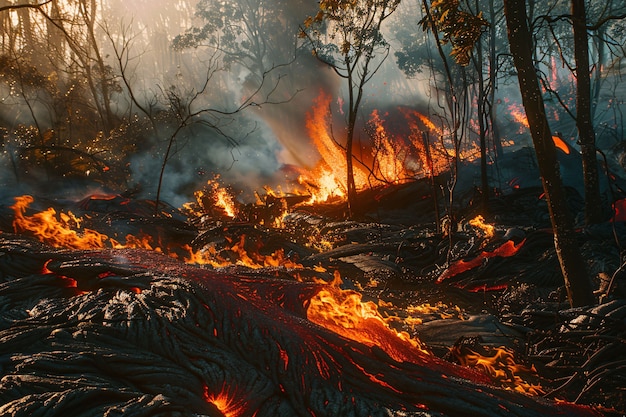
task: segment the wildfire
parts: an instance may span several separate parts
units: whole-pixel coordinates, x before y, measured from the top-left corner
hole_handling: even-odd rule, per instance
[[[234,196],[224,187],[220,185],[219,178],[217,174],[214,179],[208,180],[204,189],[194,192],[196,203],[186,203],[182,207],[189,212],[198,215],[204,213],[208,213],[214,215],[223,215],[231,219],[236,218],[238,211],[235,202]]]
[[[398,183],[412,176],[412,173],[407,172],[404,162],[408,155],[409,151],[408,146],[403,146],[403,142],[398,140],[393,140],[383,125],[384,121],[380,116],[378,111],[374,110],[371,114],[369,124],[373,126],[373,139],[374,145],[372,151],[372,156],[375,162],[376,171],[380,174],[380,179],[392,183]]]
[[[481,230],[486,238],[490,238],[494,236],[495,230],[494,226],[489,224],[484,223],[484,217],[481,215],[479,215],[469,221],[470,225],[477,228]]]
[[[14,212],[13,226],[16,233],[27,232],[31,232],[41,241],[49,244],[55,247],[62,247],[74,249],[99,249],[107,247],[108,236],[91,229],[84,229],[80,235],[71,227],[80,226],[80,220],[74,216],[71,212],[67,214],[62,214],[57,217],[57,212],[53,208],[49,208],[41,212],[36,213],[31,216],[26,215],[26,211],[29,206],[34,200],[32,196],[20,196],[15,198],[15,204],[10,207]]]
[[[250,251],[246,250],[246,236],[242,234],[238,241],[232,242],[228,249],[229,257],[228,259],[218,253],[214,247],[210,246],[206,249],[199,251],[193,251],[191,247],[187,245],[183,247],[189,254],[184,258],[185,263],[203,265],[210,265],[217,268],[233,265],[245,266],[249,268],[256,269],[267,267],[283,267],[291,269],[302,269],[303,265],[292,260],[286,256],[282,248],[276,250],[268,255],[264,255],[258,252],[258,250]]]
[[[159,252],[165,251],[153,241],[153,237],[143,233],[136,236],[130,234],[125,236],[125,243],[121,243],[107,235],[88,228],[80,228],[83,219],[71,213],[58,213],[52,207],[32,215],[26,215],[26,211],[34,200],[32,196],[25,196],[15,197],[15,204],[11,207],[14,212],[13,226],[16,233],[30,232],[40,241],[59,248],[82,249],[102,249],[107,248],[118,249],[139,248]],[[241,235],[238,240],[231,242],[228,248],[229,257],[220,256],[213,247],[200,251],[194,251],[187,245],[181,247],[179,251],[188,253],[184,259],[185,263],[206,264],[216,267],[223,267],[235,264],[256,269],[266,267],[282,267],[296,269],[300,269],[304,267],[286,256],[283,249],[278,249],[268,255],[263,255],[257,250],[248,250],[251,248],[258,248],[257,244],[247,245],[246,235]],[[177,252],[166,250],[169,256],[178,257]]]
[[[363,155],[364,159],[353,166],[356,189],[387,184],[399,183],[425,175],[435,175],[443,171],[447,166],[448,157],[446,152],[442,153],[426,148],[423,137],[424,130],[433,131],[438,138],[444,134],[432,121],[418,112],[407,109],[400,109],[410,133],[404,138],[390,133],[379,111],[373,109],[368,122],[371,144],[362,146],[369,150],[369,155]],[[318,97],[312,110],[308,115],[306,124],[307,130],[321,158],[314,168],[301,174],[298,181],[312,197],[306,204],[310,204],[327,201],[332,198],[345,198],[346,188],[346,162],[345,151],[336,141],[332,134],[328,119],[328,111],[332,98],[322,91]]]
[[[304,187],[311,196],[310,200],[307,204],[326,201],[331,197],[345,198],[347,171],[345,152],[335,140],[332,135],[328,119],[328,110],[332,99],[330,95],[322,92],[318,97],[311,112],[307,114],[306,128],[321,158],[315,167],[309,172],[305,172],[298,178],[298,182]],[[354,170],[355,183],[359,189],[367,182],[367,174],[359,167],[355,165]]]
[[[10,207],[14,212],[13,226],[16,233],[28,232],[33,234],[39,241],[58,248],[81,249],[98,249],[111,248],[115,249],[132,248],[141,248],[160,252],[161,248],[155,247],[150,236],[143,234],[137,237],[132,235],[126,235],[126,243],[122,244],[106,235],[92,229],[86,228],[81,229],[82,218],[75,216],[72,212],[64,213],[58,213],[51,207],[43,211],[35,213],[30,216],[25,213],[34,200],[32,196],[25,195],[15,197],[15,204]]]

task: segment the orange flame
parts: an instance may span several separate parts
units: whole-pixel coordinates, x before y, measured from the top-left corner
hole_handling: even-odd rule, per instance
[[[367,123],[370,142],[362,144],[358,162],[353,165],[355,186],[359,189],[403,182],[423,176],[437,175],[449,168],[450,161],[454,158],[457,152],[456,147],[450,144],[445,131],[424,115],[414,110],[406,108],[397,108],[405,120],[404,129],[409,131],[403,136],[393,134],[387,126],[383,115],[377,110],[373,110]],[[299,183],[311,197],[305,204],[324,202],[334,198],[346,199],[346,152],[333,136],[329,120],[329,110],[332,98],[322,91],[317,98],[311,111],[307,114],[306,127],[309,135],[321,158],[315,167],[310,170],[304,170],[298,179]],[[471,143],[458,150],[460,158],[467,160],[476,158],[479,154],[477,143]],[[429,144],[425,139],[431,131],[436,140]]]
[[[519,374],[524,374],[536,376],[536,371],[533,366],[528,367],[518,364],[512,351],[505,347],[482,347],[486,350],[484,354],[480,354],[469,348],[456,346],[451,349],[451,354],[459,361],[461,365],[480,369],[484,372],[492,377],[501,384],[503,388],[531,395],[541,395],[545,393],[541,385],[528,383]]]
[[[524,109],[521,105],[517,104],[512,104],[510,105],[509,106],[509,111],[514,120],[515,121],[526,128],[529,128],[529,123]]]
[[[335,141],[331,133],[328,120],[328,111],[332,98],[327,94],[322,92],[315,101],[312,111],[307,114],[306,128],[321,158],[316,167],[309,172],[301,175],[298,181],[311,195],[311,199],[307,204],[326,201],[331,197],[345,198],[347,170],[345,151]],[[367,175],[359,166],[354,166],[354,175],[357,188],[362,188],[367,182]]]
[[[217,207],[220,216],[224,215],[232,219],[237,216],[237,209],[233,195],[224,187],[220,185],[219,178],[217,174],[214,179],[208,180],[204,190],[199,190],[193,193],[196,199],[196,203],[187,203],[183,205],[183,208],[192,214],[197,215],[201,215],[205,213],[209,213],[213,214]]]
[[[212,247],[199,251],[193,251],[191,247],[187,245],[182,248],[188,252],[188,256],[184,258],[184,262],[191,264],[206,264],[217,268],[232,265],[236,265],[248,267],[254,269],[258,269],[266,267],[282,267],[290,269],[303,269],[303,265],[293,260],[286,256],[282,248],[276,250],[268,255],[263,255],[256,250],[250,252],[246,250],[246,236],[242,234],[238,241],[228,247],[229,259],[225,259]]]
[[[469,221],[470,225],[482,230],[486,238],[490,238],[494,236],[495,230],[495,229],[493,225],[487,224],[484,222],[484,217],[481,215],[479,215]]]
[[[409,150],[401,141],[392,139],[383,125],[383,121],[376,109],[371,114],[369,123],[374,127],[374,145],[372,151],[372,155],[374,158],[374,164],[376,169],[380,175],[381,179],[391,183],[398,183],[413,175],[405,169],[404,160],[408,154]]]
[[[49,244],[55,247],[61,247],[75,249],[100,249],[105,247],[109,237],[92,229],[84,229],[80,234],[71,228],[81,223],[72,213],[60,215],[57,219],[57,212],[52,208],[36,213],[31,216],[26,215],[26,211],[29,206],[34,200],[32,196],[25,195],[23,196],[15,197],[15,204],[10,207],[14,212],[14,217],[13,226],[16,233],[27,232],[31,232],[41,241]]]
[[[431,354],[422,345],[419,340],[412,338],[405,332],[398,332],[390,328],[387,322],[381,315],[376,304],[370,301],[364,302],[360,293],[352,290],[342,290],[337,283],[341,281],[336,271],[334,281],[310,300],[310,304],[307,310],[307,318],[313,322],[349,339],[354,340],[369,346],[377,346],[381,348],[394,359],[400,361],[414,361],[417,355]]]
[[[82,249],[98,249],[111,248],[116,249],[139,248],[159,252],[164,251],[153,242],[153,237],[147,234],[133,235],[127,235],[123,244],[103,234],[91,229],[75,230],[83,220],[70,213],[58,213],[52,208],[29,216],[25,214],[29,206],[34,200],[32,196],[21,196],[15,198],[16,203],[11,207],[14,212],[13,226],[16,233],[30,232],[40,241],[59,248]],[[282,267],[294,269],[303,269],[302,265],[286,256],[283,249],[278,249],[268,255],[264,255],[258,252],[259,244],[251,245],[254,250],[249,253],[246,249],[246,236],[242,235],[237,242],[231,242],[231,246],[227,248],[232,257],[226,259],[218,255],[214,248],[195,252],[188,246],[178,248],[188,253],[184,259],[186,263],[202,264],[209,264],[215,267],[223,267],[235,264],[256,269],[266,267]],[[167,250],[168,256],[178,257],[175,251]]]

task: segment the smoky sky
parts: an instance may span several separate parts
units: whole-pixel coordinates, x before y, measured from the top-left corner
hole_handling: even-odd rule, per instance
[[[265,185],[289,187],[289,181],[293,179],[293,167],[312,168],[320,158],[306,129],[306,117],[311,113],[316,99],[322,92],[330,96],[333,134],[341,142],[346,120],[345,105],[348,95],[346,84],[334,71],[313,57],[307,45],[297,40],[297,29],[308,16],[315,13],[317,2],[283,0],[261,1],[266,8],[280,15],[281,28],[267,27],[262,35],[269,45],[262,64],[270,72],[255,97],[250,96],[258,87],[259,73],[234,62],[227,64],[217,45],[204,44],[180,50],[173,48],[173,40],[193,27],[201,28],[205,21],[196,15],[196,1],[187,1],[107,0],[98,3],[97,39],[101,54],[112,73],[112,79],[122,87],[113,95],[112,109],[121,117],[145,116],[130,98],[129,91],[122,82],[120,64],[124,66],[126,79],[139,105],[157,112],[169,106],[168,95],[189,100],[201,90],[187,110],[213,109],[217,112],[203,113],[177,135],[163,177],[162,197],[177,206],[193,199],[193,193],[218,173],[223,184],[230,184],[242,201],[251,201],[254,192]],[[400,37],[409,35],[417,44],[431,36],[419,28],[419,2],[401,2],[385,33],[391,47],[389,56],[374,78],[366,85],[359,120],[360,126],[364,126],[372,110],[377,108],[384,119],[398,105],[415,108],[437,120],[444,120],[445,114],[441,107],[446,94],[433,88],[435,76],[427,70],[409,77],[399,69],[395,58],[402,47]],[[136,152],[124,156],[128,161],[128,180],[118,188],[139,189],[142,197],[155,198],[158,179],[171,132],[166,129],[154,131],[147,128],[126,139],[136,142]],[[52,121],[48,116],[50,104],[32,90],[30,106],[25,106],[18,96],[10,96],[7,82],[0,84],[0,116],[4,127],[11,129],[21,124],[31,124],[34,114],[45,130]],[[27,186],[25,181],[16,182],[15,158],[20,144],[3,139],[0,178],[5,191]],[[523,143],[518,124],[510,118],[508,103],[497,108],[500,134]],[[562,132],[574,144],[574,125],[565,116],[554,120],[554,129]],[[517,101],[516,85],[501,83],[497,87],[496,96]],[[22,174],[36,183],[47,178],[45,173],[35,170]],[[607,119],[607,126],[622,124],[616,117],[599,110],[598,115]],[[424,49],[420,59],[437,56]],[[363,131],[358,131],[357,142],[367,139]],[[244,109],[236,114],[229,114],[243,104]],[[616,106],[611,114],[617,114],[622,109]],[[251,4],[252,0],[241,0],[241,4]],[[69,179],[64,187],[71,188]]]

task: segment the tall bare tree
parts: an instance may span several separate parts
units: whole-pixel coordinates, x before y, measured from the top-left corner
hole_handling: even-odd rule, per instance
[[[568,209],[551,131],[547,120],[543,98],[536,72],[533,56],[533,39],[527,23],[526,1],[514,0],[504,0],[504,11],[506,17],[510,49],[517,72],[522,99],[531,132],[543,186],[547,201],[554,235],[554,242],[570,304],[574,307],[594,304],[594,299],[585,262],[580,252],[573,226],[573,221]]]
[[[585,224],[601,223],[604,219],[602,202],[600,192],[595,129],[593,121],[594,107],[592,100],[592,92],[590,72],[588,25],[587,8],[584,0],[571,0],[571,8],[574,44],[574,52],[576,83],[576,122],[581,150],[583,167],[585,198]],[[601,66],[602,54],[602,48],[598,52],[598,65]],[[619,19],[621,16],[613,15],[610,19]],[[600,88],[596,85],[596,99]]]

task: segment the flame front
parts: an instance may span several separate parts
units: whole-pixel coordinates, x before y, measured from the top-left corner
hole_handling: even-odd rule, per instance
[[[29,206],[34,200],[32,196],[24,195],[15,198],[15,204],[10,207],[14,212],[13,226],[16,233],[27,232],[31,232],[41,241],[49,244],[55,247],[61,247],[75,249],[99,249],[107,247],[108,236],[91,229],[84,229],[81,235],[71,228],[72,226],[80,225],[80,222],[72,213],[60,215],[57,219],[57,212],[52,208],[36,213],[31,216],[26,215],[26,211]]]
[[[388,184],[395,184],[426,175],[436,175],[443,171],[448,163],[447,153],[433,152],[424,145],[423,130],[434,132],[437,137],[443,137],[443,132],[429,119],[415,110],[401,109],[410,132],[407,137],[401,137],[391,134],[386,127],[384,117],[376,110],[372,110],[368,124],[371,145],[361,145],[370,154],[361,153],[362,160],[354,164],[354,178],[357,189]],[[306,204],[327,201],[332,198],[346,198],[346,161],[345,150],[336,142],[329,125],[329,110],[332,99],[328,94],[322,92],[318,97],[312,110],[307,116],[307,130],[321,158],[314,168],[301,174],[298,181],[312,197]]]

